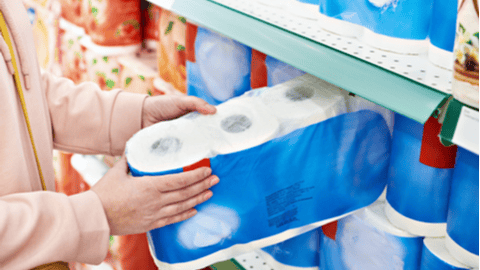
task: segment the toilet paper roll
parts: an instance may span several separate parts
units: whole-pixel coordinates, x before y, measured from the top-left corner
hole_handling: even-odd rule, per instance
[[[437,238],[430,238],[426,237],[423,242],[423,246],[420,270],[465,270],[469,268],[462,264],[455,259],[447,250],[445,246],[445,237]]]
[[[358,270],[362,269],[377,270],[391,269],[398,270],[414,270],[419,269],[422,245],[422,238],[408,233],[393,226],[388,220],[385,215],[383,202],[378,201],[370,206],[356,213],[338,221],[338,225],[335,240],[323,235],[321,239],[321,269],[328,270]]]
[[[217,105],[229,99],[242,94],[250,88],[251,54],[251,48],[227,37],[202,27],[198,27],[194,44],[195,57],[195,61],[188,61],[187,68],[187,85],[187,94],[199,97],[211,104]]]
[[[428,56],[429,60],[434,64],[447,69],[452,69],[454,60],[453,53],[457,14],[457,10],[459,1],[455,0],[434,0],[432,12],[432,18],[430,23]]]
[[[142,24],[144,25],[142,29],[143,33],[143,37],[145,44],[148,49],[156,50],[158,45],[159,37],[159,30],[160,16],[162,9],[158,6],[154,4],[144,1],[142,4]]]
[[[415,54],[426,53],[428,46],[427,39],[431,18],[433,0],[415,1],[377,0],[370,0],[365,2],[360,15],[362,24],[366,28],[361,39],[366,43],[377,48],[388,51],[405,54]],[[397,26],[402,24],[402,28]]]
[[[300,128],[308,126],[322,121],[329,118],[346,112],[345,99],[340,88],[319,79],[312,75],[306,74],[295,79],[271,88],[261,94],[261,98],[263,102],[280,121],[280,131],[278,136],[282,136]]]
[[[141,25],[141,10],[140,1],[110,0],[88,0],[88,5],[87,12],[81,15],[85,18],[85,26],[87,33],[95,44],[102,46],[124,46],[141,44],[142,40]]]
[[[392,143],[392,153],[390,164],[387,194],[386,213],[389,220],[396,226],[413,234],[424,236],[435,237],[444,236],[446,228],[448,205],[448,199],[453,171],[453,169],[444,169],[436,168],[425,165],[419,161],[421,146],[423,129],[423,125],[403,116],[399,114],[395,114],[395,122]]]
[[[230,100],[218,106],[216,114],[211,116],[204,116],[205,121],[209,121],[205,125],[210,132],[210,137],[214,138],[215,143],[213,149],[215,153],[224,154],[233,153],[257,146],[274,138],[277,134],[280,125],[277,119],[269,110],[266,106],[254,98],[248,97],[243,97]]]
[[[84,19],[83,14],[85,10],[83,7],[88,1],[89,0],[60,0],[61,8],[61,14],[62,18],[63,18],[71,23],[75,24],[76,26],[83,27],[84,25]]]
[[[262,249],[258,251],[262,256],[269,266],[275,269],[294,270],[319,270],[320,234],[319,229],[315,229],[285,241]]]
[[[360,21],[359,14],[354,11],[352,12],[348,11],[349,8],[353,10],[359,10],[360,8],[359,4],[355,1],[340,0],[319,0],[319,23],[322,28],[326,30],[343,36],[350,37],[360,37],[363,32],[363,28]]]
[[[198,113],[191,113],[175,120],[161,122],[144,129],[140,132],[136,133],[127,143],[126,149],[127,149],[126,155],[133,174],[138,175],[152,174],[165,171],[167,173],[177,170],[181,172],[181,168],[191,165],[209,156],[212,148],[211,141],[207,134],[196,119],[200,116]]]
[[[319,16],[319,0],[293,0],[295,1],[291,1],[291,3],[288,8],[288,9],[293,15],[304,18],[312,20],[317,20]]]
[[[87,65],[85,54],[86,48],[80,44],[80,40],[85,34],[83,29],[72,24],[61,18],[60,23],[60,31],[59,37],[60,41],[59,50],[59,59],[60,59],[63,76],[72,80],[76,84],[83,82],[88,80]]]
[[[457,260],[466,265],[472,267],[478,267],[479,257],[479,156],[458,146],[457,160],[454,171],[450,195],[447,223],[447,227],[446,246],[448,250]]]

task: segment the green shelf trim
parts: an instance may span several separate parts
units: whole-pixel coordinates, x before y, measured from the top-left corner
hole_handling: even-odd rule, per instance
[[[226,261],[217,263],[209,267],[213,270],[247,270],[239,264],[235,259],[233,259]]]
[[[461,113],[464,106],[474,110],[479,110],[468,105],[464,104],[459,101],[455,99],[451,99],[448,104],[448,105],[441,131],[439,136],[443,145],[450,146],[454,144],[452,141],[454,136]],[[477,153],[478,149],[477,150],[466,148],[468,150],[474,153]],[[465,147],[460,145],[458,146]]]
[[[322,44],[262,21],[258,19],[208,0],[176,0],[172,7],[173,11],[199,24],[240,42],[333,84],[410,118],[423,124],[435,111],[438,107],[444,104],[449,95],[367,62]]]

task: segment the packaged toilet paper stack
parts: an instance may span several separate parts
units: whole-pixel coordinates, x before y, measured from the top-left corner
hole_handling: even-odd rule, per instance
[[[211,104],[217,105],[233,97],[238,96],[250,89],[250,79],[252,51],[249,47],[229,38],[205,28],[190,24],[187,30],[189,41],[187,44],[188,59],[187,64],[187,94],[199,97]]]
[[[141,10],[140,1],[110,0],[88,0],[87,11],[83,16],[84,18],[84,26],[88,35],[91,37],[93,43],[102,46],[135,46],[141,44],[142,40],[141,23]]]
[[[126,91],[130,92],[143,94],[154,95],[154,81],[158,76],[158,72],[152,67],[148,65],[148,58],[145,62],[142,58],[131,55],[129,56],[123,56],[118,58],[120,65],[120,74],[119,79],[120,83],[119,87]]]
[[[160,7],[144,0],[140,3],[142,4],[142,25],[143,29],[142,34],[142,38],[146,48],[153,50],[157,50],[160,35],[159,30],[160,17],[162,10]]]
[[[448,198],[452,178],[453,170],[447,166],[440,168],[427,165],[419,161],[421,157],[420,153],[422,142],[423,125],[399,114],[395,114],[395,123],[393,132],[392,151],[388,180],[388,184],[386,197],[387,201],[386,206],[386,214],[389,220],[397,227],[416,235],[435,237],[444,236],[446,227],[448,206]],[[429,153],[435,155],[439,153]]]
[[[322,233],[321,240],[321,256],[320,261],[322,270],[354,270],[358,269],[381,270],[387,269],[400,270],[414,270],[419,269],[422,249],[422,237],[413,235],[394,226],[389,222],[385,215],[384,208],[384,202],[378,201],[372,205],[338,221],[338,225],[334,240]]]
[[[213,173],[222,179],[220,184],[212,188],[214,195],[209,201],[197,207],[198,214],[194,218],[148,232],[150,248],[158,266],[162,269],[189,269],[198,268],[231,258],[237,255],[279,243],[311,230],[374,202],[385,188],[390,154],[390,132],[381,114],[369,110],[347,113],[344,92],[310,75],[304,75],[286,83],[252,91],[218,105],[216,115],[203,115],[192,113],[178,119],[157,124],[147,128],[134,135],[127,143],[126,152],[128,163],[133,176],[158,175],[184,171],[193,164],[200,162],[210,166]],[[305,107],[310,108],[309,115],[305,115]]]
[[[449,200],[447,224],[446,247],[450,254],[460,262],[470,267],[478,268],[479,258],[479,156],[465,149],[458,147],[457,161],[455,166]]]
[[[429,37],[428,57],[431,62],[438,66],[451,70],[453,67],[453,53],[457,15],[457,8],[461,1],[453,0],[434,0],[433,4],[432,15],[430,24]]]
[[[80,27],[83,27],[85,23],[84,19],[87,14],[86,14],[88,6],[88,0],[60,0],[61,8],[61,17],[68,21],[69,22]]]
[[[427,48],[426,39],[428,35],[432,10],[433,0],[419,1],[375,0],[361,1],[357,0],[353,1],[345,0],[320,0],[320,13],[323,15],[319,21],[322,28],[337,34],[361,38],[366,43],[373,47],[393,52],[413,54],[426,52]]]
[[[32,27],[34,40],[37,54],[37,58],[41,69],[49,71],[52,71],[54,64],[59,62],[55,60],[58,56],[56,51],[57,45],[57,39],[59,32],[60,6],[57,1],[48,3],[48,5],[36,2],[32,0],[23,0],[23,3],[27,11]]]
[[[318,270],[320,265],[319,258],[320,260],[320,229],[315,229],[280,243],[261,249],[259,252],[268,265],[275,269],[294,270]]]
[[[465,270],[469,268],[456,260],[447,250],[445,244],[445,237],[435,238],[428,238],[428,237],[423,240],[423,246],[421,262],[420,270]]]
[[[186,67],[186,19],[172,12],[165,9],[162,9],[160,17],[159,28],[159,40],[157,50],[158,66],[160,78],[171,84],[177,89],[183,93],[186,93],[186,78],[187,74]]]
[[[60,20],[60,31],[59,36],[60,42],[58,52],[59,50],[59,59],[63,76],[70,79],[77,84],[88,80],[87,65],[85,54],[86,48],[81,45],[80,41],[85,35],[84,29],[73,24],[62,18]]]

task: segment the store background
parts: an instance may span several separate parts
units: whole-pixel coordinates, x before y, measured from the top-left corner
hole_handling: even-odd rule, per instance
[[[349,4],[345,1],[292,1],[231,1],[223,0],[217,2],[267,23],[279,26],[285,33],[303,36],[299,41],[308,44],[313,40],[346,53],[409,80],[428,86],[455,97],[446,110],[422,125],[396,113],[390,172],[401,171],[402,175],[390,174],[385,203],[385,213],[367,209],[310,233],[309,244],[317,248],[304,248],[298,242],[291,245],[286,242],[236,259],[245,269],[262,261],[257,268],[298,269],[309,267],[324,269],[364,269],[362,264],[382,265],[381,252],[364,253],[362,258],[352,256],[352,250],[342,250],[342,242],[335,240],[351,233],[352,239],[365,237],[365,231],[392,246],[400,235],[416,238],[414,245],[404,245],[414,258],[409,258],[410,268],[387,262],[393,269],[468,269],[478,263],[478,138],[478,80],[478,4],[471,0],[460,1],[458,16],[452,1],[431,0],[422,2],[424,6],[408,7],[405,1],[369,1],[376,7]],[[269,86],[291,79],[307,71],[312,72],[313,67],[289,56],[277,55],[275,40],[268,44],[247,46],[231,37],[236,35],[225,31],[221,34],[203,25],[202,18],[181,16],[171,11],[172,1],[154,1],[167,9],[145,1],[99,0],[23,0],[33,28],[39,62],[42,69],[69,78],[75,82],[94,81],[105,91],[118,87],[131,92],[153,95],[189,94],[199,96],[213,104],[218,104],[253,88]],[[118,158],[105,156],[80,156],[56,151],[55,160],[57,191],[73,194],[89,189]],[[149,253],[145,234],[111,238],[110,252],[101,267],[72,263],[71,269],[157,269]],[[476,114],[477,127],[473,146],[459,139],[455,132],[460,112],[467,109]],[[372,98],[360,88],[358,93],[346,82],[344,88],[418,121],[413,112],[402,110],[384,97]],[[445,144],[454,141],[468,149],[441,146],[437,139],[440,132]],[[459,252],[445,248],[445,242],[453,242],[465,248]],[[312,260],[309,266],[305,261],[295,262],[295,251]],[[412,8],[418,16],[406,16],[401,12]],[[265,46],[272,47],[272,56],[260,52]],[[342,231],[346,224],[356,224],[353,229]],[[207,1],[196,1],[197,5],[213,5]],[[426,209],[436,209],[430,212],[419,211],[419,204]],[[405,259],[400,251],[396,257],[405,264]],[[224,28],[204,21],[216,30]],[[324,257],[338,260],[334,266]],[[405,31],[398,34],[398,23]],[[314,37],[311,28],[319,29]],[[386,257],[397,253],[393,249]],[[309,249],[313,255],[304,254]],[[374,13],[375,20],[368,19]]]

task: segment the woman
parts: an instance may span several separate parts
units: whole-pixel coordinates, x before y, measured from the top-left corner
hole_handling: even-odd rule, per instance
[[[190,111],[197,111],[203,114],[214,114],[216,109],[202,100],[187,96],[159,97],[150,97],[122,92],[118,90],[103,92],[93,83],[84,83],[76,86],[69,80],[40,73],[29,21],[20,0],[0,0],[2,39],[0,36],[0,142],[0,269],[28,269],[58,261],[75,261],[97,265],[106,257],[110,235],[136,234],[190,218],[197,212],[192,208],[211,197],[212,193],[208,189],[219,181],[209,168],[201,168],[188,172],[164,176],[133,179],[128,174],[128,168],[124,157],[89,191],[70,196],[53,192],[55,188],[52,155],[53,148],[65,151],[89,154],[122,155],[127,140],[140,129],[161,121],[176,118]],[[25,107],[23,107],[19,92],[23,93]]]

